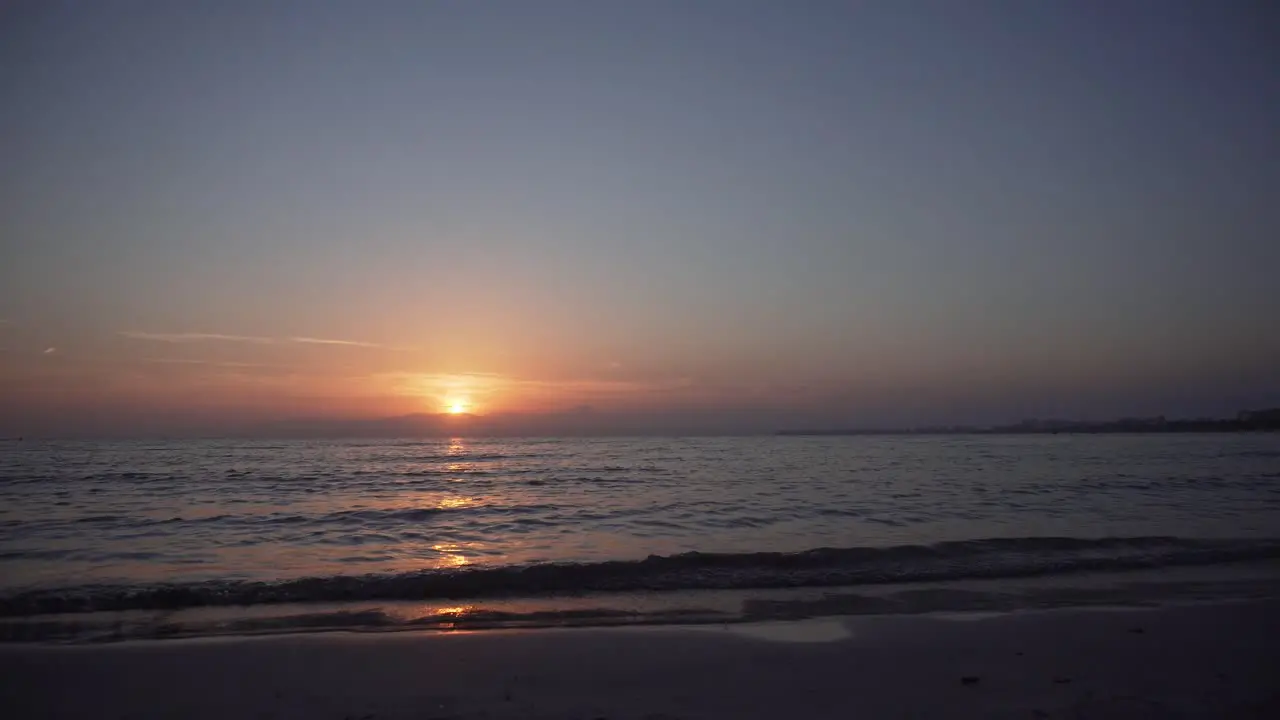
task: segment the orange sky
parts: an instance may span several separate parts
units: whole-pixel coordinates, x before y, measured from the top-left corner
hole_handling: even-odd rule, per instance
[[[523,364],[514,349],[470,353],[471,363],[463,364],[407,342],[387,343],[360,337],[178,333],[130,330],[57,338],[46,329],[10,322],[0,334],[0,433],[16,435],[213,434],[271,431],[274,422],[304,419],[339,421],[449,412],[459,404],[467,415],[525,419],[500,425],[502,432],[528,433],[663,430],[764,432],[793,425],[880,425],[936,421],[965,422],[1038,414],[1016,403],[1019,396],[1058,386],[1059,407],[1074,408],[1068,397],[1093,405],[1104,394],[1116,394],[1116,403],[1132,402],[1133,391],[1178,382],[1178,368],[1154,375],[1149,367],[1115,373],[1110,387],[1079,389],[1082,384],[1096,384],[1100,368],[1079,355],[1074,374],[1048,365],[1039,375],[1019,373],[1014,365],[955,364],[945,384],[931,379],[939,374],[926,355],[894,365],[869,353],[846,373],[825,372],[798,353],[773,367],[727,364],[719,374],[695,362],[668,365],[686,372],[663,372],[604,356],[593,366],[578,361],[573,349],[534,347]],[[567,424],[554,418],[586,409],[596,414]]]
[[[775,389],[701,377],[654,373],[628,367],[620,360],[603,359],[597,366],[578,372],[561,358],[542,358],[535,352],[522,364],[507,356],[489,361],[472,347],[472,366],[526,369],[522,372],[452,371],[467,366],[407,344],[383,344],[361,339],[126,331],[53,345],[41,329],[11,325],[5,329],[0,382],[11,418],[5,431],[22,433],[14,409],[75,425],[76,416],[114,414],[124,418],[150,414],[212,419],[223,428],[259,421],[296,418],[373,418],[414,413],[444,413],[460,405],[469,414],[486,415],[558,413],[586,406],[610,412],[676,412],[780,400]]]

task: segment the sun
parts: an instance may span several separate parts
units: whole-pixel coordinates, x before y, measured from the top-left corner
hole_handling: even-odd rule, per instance
[[[466,413],[469,408],[466,402],[461,400],[451,400],[446,405],[446,413],[456,415]]]

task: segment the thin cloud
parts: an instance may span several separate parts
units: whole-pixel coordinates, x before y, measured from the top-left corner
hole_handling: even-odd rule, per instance
[[[266,337],[248,336],[208,333],[157,333],[134,331],[123,331],[118,334],[124,337],[137,340],[174,343],[217,342],[232,342],[262,344],[273,344],[276,340]]]
[[[289,337],[288,342],[307,344],[334,345],[373,348],[384,348],[385,346],[379,344],[359,341],[336,339],[317,338],[309,337]]]
[[[236,368],[274,368],[280,366],[256,363],[211,361],[192,359],[154,358],[146,358],[144,362],[159,364],[192,365],[211,367]]]
[[[155,342],[176,343],[225,342],[268,345],[285,343],[389,349],[395,349],[381,344],[352,340],[295,336],[281,338],[258,336],[249,336],[213,333],[158,333],[138,331],[121,331],[119,335],[130,339]]]
[[[683,377],[648,380],[626,380],[576,379],[554,380],[518,378],[493,374],[468,373],[464,374],[441,374],[402,372],[377,373],[370,377],[375,383],[382,383],[402,394],[426,397],[441,397],[464,396],[483,406],[491,398],[519,397],[526,401],[533,400],[549,401],[558,398],[571,397],[596,401],[660,395],[699,393],[698,383],[694,379]]]
[[[53,354],[57,352],[57,348],[53,347],[49,347],[44,350],[42,354],[47,355]]]

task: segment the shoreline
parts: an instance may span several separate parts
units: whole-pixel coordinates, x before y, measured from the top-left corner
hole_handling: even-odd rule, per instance
[[[973,578],[964,580],[764,589],[674,590],[658,592],[577,593],[519,597],[269,603],[154,609],[109,610],[0,617],[0,643],[43,642],[70,644],[346,631],[365,633],[559,628],[563,627],[612,628],[666,626],[692,627],[849,617],[992,613],[1095,608],[1146,608],[1243,600],[1280,599],[1280,560],[1009,578]]]
[[[1081,608],[995,614],[832,617],[814,620],[691,627],[587,628],[397,633],[311,633],[72,645],[0,644],[0,700],[19,717],[83,718],[150,717],[399,718],[756,718],[937,717],[956,718],[1263,717],[1280,709],[1272,675],[1280,660],[1280,600],[1269,599],[1130,609]],[[64,692],[70,677],[76,678],[77,692]]]
[[[110,611],[177,611],[200,607],[304,603],[396,602],[406,600],[467,601],[609,593],[641,594],[694,591],[757,592],[805,587],[837,588],[979,581],[1016,581],[1029,578],[1191,568],[1249,564],[1280,564],[1280,538],[1268,536],[1217,537],[1129,536],[1081,537],[1043,535],[1018,537],[1002,536],[944,540],[928,544],[896,544],[738,552],[702,552],[693,550],[639,558],[544,561],[527,564],[479,564],[474,566],[413,568],[390,573],[293,575],[272,579],[181,579],[133,584],[102,582],[80,585],[23,588],[9,594],[0,589],[0,618]]]

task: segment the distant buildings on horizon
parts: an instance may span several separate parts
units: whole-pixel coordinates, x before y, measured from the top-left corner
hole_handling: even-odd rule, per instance
[[[1280,407],[1272,409],[1239,411],[1234,419],[1201,418],[1168,420],[1165,416],[1145,417],[1131,417],[1102,422],[1053,419],[1026,419],[1014,424],[991,426],[971,426],[961,425],[890,429],[781,430],[777,435],[877,435],[920,434],[1012,434],[1105,433],[1198,432],[1243,432],[1280,430]]]

